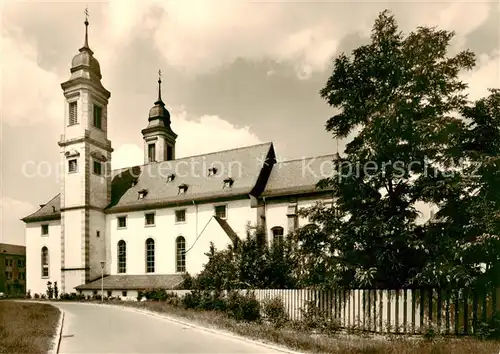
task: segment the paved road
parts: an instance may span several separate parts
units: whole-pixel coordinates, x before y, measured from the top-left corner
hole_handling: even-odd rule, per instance
[[[95,354],[144,353],[280,353],[269,348],[189,327],[160,318],[116,307],[88,304],[66,303],[53,303],[58,307],[65,311],[65,316],[59,353],[90,353]]]

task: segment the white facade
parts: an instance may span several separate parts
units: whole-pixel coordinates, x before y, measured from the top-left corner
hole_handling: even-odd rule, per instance
[[[47,289],[47,282],[50,281],[52,283],[57,282],[60,288],[61,270],[61,232],[60,221],[56,220],[50,220],[52,221],[38,222],[27,224],[25,233],[26,239],[26,290],[31,290],[32,296],[34,293],[43,294]],[[43,269],[42,258],[42,249],[46,246],[48,253],[48,277],[42,273]],[[42,234],[42,225],[47,225],[48,230],[48,234]]]
[[[110,274],[118,274],[118,241],[123,240],[126,244],[126,274],[138,275],[146,273],[146,239],[153,238],[155,247],[155,273],[164,274],[172,274],[177,272],[176,265],[176,237],[183,236],[186,242],[186,271],[192,274],[199,273],[207,259],[204,253],[208,252],[210,240],[219,250],[226,247],[232,242],[213,219],[215,205],[226,205],[227,215],[227,221],[233,226],[235,231],[241,239],[245,237],[247,223],[255,223],[255,210],[250,207],[250,199],[243,199],[217,203],[197,204],[175,208],[168,208],[107,215],[108,223],[108,233],[110,237]],[[145,214],[155,212],[155,222],[153,226],[145,224]],[[176,222],[175,210],[185,210],[185,222]],[[127,228],[118,228],[118,216],[127,216]]]

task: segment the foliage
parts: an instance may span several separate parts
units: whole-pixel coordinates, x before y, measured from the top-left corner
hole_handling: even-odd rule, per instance
[[[313,329],[321,331],[327,333],[333,333],[337,331],[340,327],[339,323],[331,317],[331,313],[327,313],[324,309],[320,308],[317,303],[313,300],[307,300],[303,309],[301,307],[302,319],[300,324],[307,329]]]
[[[48,299],[52,299],[53,297],[53,293],[54,291],[52,287],[52,284],[49,280],[47,283],[47,288],[46,292],[47,296]]]
[[[260,303],[256,299],[254,293],[248,292],[244,295],[241,294],[235,291],[233,291],[228,294],[227,303],[227,311],[229,315],[238,321],[256,321],[260,320]]]
[[[475,335],[480,339],[496,339],[496,340],[500,339],[500,313],[497,312],[487,321],[479,323],[476,332],[475,330]]]
[[[271,299],[265,299],[262,304],[262,311],[266,319],[272,323],[276,328],[282,327],[288,320],[288,316],[282,299],[280,297],[276,297]]]
[[[295,234],[303,286],[324,286],[400,288],[410,284],[467,284],[468,277],[477,275],[478,259],[484,260],[482,253],[490,246],[493,250],[486,253],[492,268],[498,263],[498,218],[499,214],[498,191],[491,182],[498,179],[499,103],[497,90],[491,96],[469,107],[465,90],[468,86],[459,80],[459,71],[472,69],[475,64],[475,55],[469,51],[463,51],[453,56],[447,56],[447,49],[455,33],[421,26],[406,36],[399,31],[394,16],[385,10],[378,16],[373,27],[370,44],[355,49],[350,57],[343,53],[335,59],[333,73],[319,94],[339,112],[326,121],[326,129],[337,138],[354,137],[346,146],[344,156],[337,155],[335,175],[321,180],[318,186],[331,188],[336,208],[317,205],[301,213],[318,226],[301,227]],[[446,223],[432,222],[422,225],[417,224],[417,203],[428,203],[442,208],[438,217],[448,217]],[[472,171],[462,166],[464,156],[470,162],[479,161],[488,162],[481,171],[482,181],[465,176]],[[467,191],[480,185],[483,192],[475,199]],[[462,113],[473,124],[468,124],[458,113]]]
[[[54,286],[53,290],[54,294],[54,298],[57,299],[59,294],[59,290],[57,284],[57,282],[54,282]]]
[[[263,230],[259,228],[253,232],[247,228],[247,238],[239,242],[237,249],[231,246],[224,250],[217,251],[212,243],[207,254],[209,260],[200,274],[195,278],[190,279],[193,288],[221,291],[226,290],[252,288],[293,288],[296,283],[294,275],[296,264],[291,240],[286,240],[282,243],[272,245],[268,248],[265,243],[265,235]]]

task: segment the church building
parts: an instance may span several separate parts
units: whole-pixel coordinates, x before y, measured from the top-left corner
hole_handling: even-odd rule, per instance
[[[108,138],[108,114],[107,109],[111,94],[102,84],[100,66],[88,44],[88,23],[86,19],[84,45],[72,59],[69,80],[61,84],[65,100],[65,113],[59,145],[63,170],[59,193],[33,213],[21,219],[26,223],[26,289],[38,294],[45,293],[48,281],[57,282],[60,293],[100,294],[102,285],[106,295],[132,299],[143,289],[160,287],[170,289],[181,283],[186,272],[192,275],[199,273],[209,258],[205,255],[212,241],[219,250],[246,237],[248,226],[264,228],[268,242],[279,240],[308,221],[297,216],[298,208],[311,206],[320,200],[331,203],[331,191],[317,189],[316,182],[332,174],[334,155],[306,158],[277,163],[273,143],[267,143],[177,159],[175,125],[161,97],[161,80],[158,81],[158,96],[144,121],[142,133],[144,144],[144,165],[111,170],[112,143]]]

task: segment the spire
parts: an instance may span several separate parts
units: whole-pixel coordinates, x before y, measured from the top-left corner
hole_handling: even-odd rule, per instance
[[[154,103],[157,104],[163,104],[161,97],[161,69],[159,69],[158,72],[159,77],[158,80],[158,100]]]
[[[89,14],[88,12],[88,8],[85,8],[85,12],[84,10],[85,16],[85,22],[84,20],[85,28],[85,38],[83,47],[79,50],[80,52],[87,51],[91,53],[89,54],[93,54],[93,53],[88,44],[88,24],[89,26],[88,18]]]

